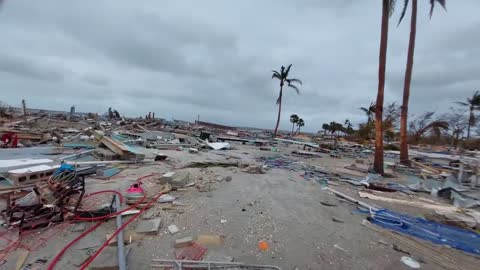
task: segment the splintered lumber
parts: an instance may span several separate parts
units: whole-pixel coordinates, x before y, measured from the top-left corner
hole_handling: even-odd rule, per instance
[[[424,202],[409,200],[404,200],[393,198],[391,198],[380,196],[373,194],[361,191],[359,191],[358,194],[361,198],[367,198],[373,200],[381,201],[400,204],[414,207],[427,208],[425,209],[437,210],[453,212],[458,210],[458,208],[454,206],[446,205],[435,204]]]
[[[109,149],[113,152],[118,155],[124,159],[143,159],[145,156],[142,154],[136,153],[131,150],[129,146],[126,145],[119,141],[113,139],[100,133],[99,131],[94,131],[93,133],[95,137],[95,139],[99,141]]]
[[[432,167],[413,160],[410,161],[410,162],[415,165],[421,168],[434,174],[440,174],[441,172],[441,171]]]

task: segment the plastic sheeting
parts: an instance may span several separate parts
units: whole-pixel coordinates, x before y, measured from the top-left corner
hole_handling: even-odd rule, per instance
[[[382,209],[377,211],[372,211],[370,219],[371,222],[385,228],[435,243],[436,244],[446,245],[469,253],[480,255],[480,234],[470,231],[438,223],[428,221],[424,219],[401,214],[387,209]]]

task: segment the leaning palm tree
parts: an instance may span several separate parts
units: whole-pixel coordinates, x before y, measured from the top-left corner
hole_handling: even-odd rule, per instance
[[[458,104],[469,108],[469,117],[467,129],[467,139],[471,138],[470,137],[470,128],[476,124],[476,118],[474,114],[475,109],[476,110],[480,110],[480,95],[479,91],[476,91],[472,97],[473,98],[467,98],[467,102],[455,102]]]
[[[436,120],[421,128],[415,131],[413,135],[415,143],[419,142],[422,137],[426,134],[429,133],[439,138],[442,132],[443,131],[447,131],[449,128],[449,123],[446,121],[440,120]]]
[[[300,128],[304,126],[304,124],[305,124],[303,119],[301,118],[299,118],[297,122],[297,129],[296,133],[299,133],[300,132]]]
[[[387,55],[388,31],[389,17],[393,12],[395,0],[383,0],[382,3],[381,36],[380,39],[379,61],[378,80],[378,86],[376,102],[375,117],[375,142],[374,169],[377,173],[382,174],[384,173],[384,164],[383,141],[382,115],[383,109],[386,65]]]
[[[404,87],[402,104],[401,111],[400,136],[400,163],[405,165],[409,165],[408,152],[407,120],[408,114],[408,106],[410,91],[414,59],[414,54],[416,34],[417,8],[417,0],[412,0],[412,9],[410,27],[409,45],[408,47],[407,60],[404,83]],[[430,17],[432,16],[435,4],[437,2],[446,10],[446,0],[430,0]],[[404,17],[407,8],[410,0],[404,0],[404,6],[397,26],[399,25]]]
[[[289,87],[293,89],[299,94],[300,92],[298,88],[295,84],[296,83],[302,85],[302,81],[298,79],[293,78],[289,78],[289,72],[292,65],[291,63],[286,69],[283,65],[281,68],[279,72],[274,70],[272,70],[273,74],[272,75],[272,79],[277,78],[280,82],[280,87],[279,96],[276,103],[279,107],[277,120],[274,132],[273,137],[275,137],[277,133],[279,125],[281,113],[281,109],[283,92],[283,88],[286,83],[288,88]]]
[[[294,128],[300,118],[297,116],[299,115],[293,114],[290,117],[290,121],[292,124],[292,130],[291,134],[293,137]]]
[[[367,107],[360,107],[359,109],[363,111],[366,114],[367,118],[367,124],[370,125],[373,119],[373,117],[375,113],[375,109],[376,105],[375,102],[372,102],[367,109]]]

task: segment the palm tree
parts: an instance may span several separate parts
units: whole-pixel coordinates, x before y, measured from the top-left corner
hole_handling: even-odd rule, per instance
[[[301,118],[299,118],[297,122],[297,127],[298,127],[296,132],[298,133],[300,132],[300,128],[304,126],[304,124],[305,124],[303,119]]]
[[[469,107],[469,116],[467,130],[467,139],[471,138],[470,137],[470,128],[476,124],[476,118],[474,114],[475,109],[476,110],[480,110],[480,95],[479,91],[476,91],[472,97],[473,98],[467,98],[467,102],[455,102],[458,104],[467,107]]]
[[[358,108],[363,111],[366,114],[367,118],[367,124],[371,124],[373,117],[375,113],[375,109],[376,105],[375,102],[372,102],[369,106],[368,108],[364,107],[363,107]]]
[[[439,120],[435,120],[430,123],[424,127],[414,132],[414,141],[417,142],[428,132],[429,132],[437,137],[440,137],[442,131],[447,131],[449,127],[449,123],[447,121]]]
[[[412,0],[412,9],[410,27],[409,45],[408,47],[407,60],[404,83],[404,87],[402,104],[401,111],[400,134],[400,163],[405,165],[409,165],[408,152],[407,120],[408,114],[408,106],[410,91],[413,67],[414,59],[414,54],[416,34],[417,8],[417,0]],[[430,0],[430,17],[432,16],[434,7],[436,2],[437,2],[446,10],[446,0]],[[399,25],[404,17],[407,8],[410,0],[405,0],[403,9],[397,26]]]
[[[292,124],[292,130],[291,134],[293,137],[294,128],[297,123],[299,119],[298,115],[294,114],[293,113],[290,117],[290,121]]]
[[[324,131],[324,135],[326,135],[326,132],[330,129],[330,125],[326,123],[325,122],[322,126],[322,128]]]
[[[382,10],[381,33],[380,42],[379,59],[378,82],[378,87],[375,112],[375,142],[374,169],[377,173],[382,174],[384,173],[383,139],[382,117],[384,97],[386,63],[387,57],[388,30],[389,18],[393,11],[395,0],[382,0]]]
[[[284,66],[281,66],[280,72],[273,70],[272,79],[277,78],[280,82],[280,87],[279,96],[276,103],[279,105],[278,115],[276,125],[274,132],[273,137],[275,137],[277,133],[279,125],[281,113],[281,107],[283,92],[283,88],[286,82],[287,86],[293,89],[299,94],[300,92],[298,88],[295,84],[296,83],[302,85],[302,81],[298,79],[288,77],[290,69],[292,65],[291,63],[286,69]]]
[[[346,119],[344,125],[345,125],[344,129],[346,134],[350,135],[354,132],[353,131],[352,125],[349,119]]]
[[[366,138],[368,141],[370,138],[370,133],[373,121],[373,118],[375,114],[376,103],[374,102],[373,102],[367,107],[360,107],[359,109],[363,111],[366,114],[367,118],[367,123],[366,127],[367,131]]]

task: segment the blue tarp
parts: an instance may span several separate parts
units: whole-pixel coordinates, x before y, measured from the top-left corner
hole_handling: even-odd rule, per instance
[[[467,252],[480,255],[480,234],[463,229],[434,222],[428,221],[422,218],[417,218],[402,214],[386,209],[382,209],[372,212],[370,220],[373,223],[388,229],[429,241],[438,244],[445,245]]]
[[[74,166],[63,163],[54,173],[53,175],[57,175],[63,172],[73,172],[75,171],[75,167]]]

